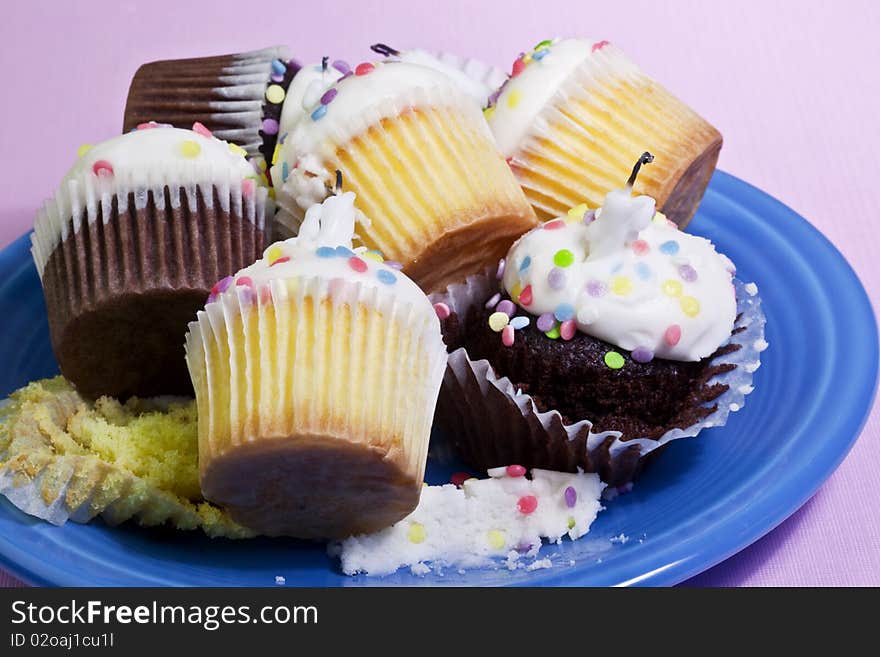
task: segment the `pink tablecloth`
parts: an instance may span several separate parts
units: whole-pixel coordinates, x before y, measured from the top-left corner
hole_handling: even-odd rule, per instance
[[[5,7],[0,25],[0,58],[4,77],[0,117],[0,247],[29,229],[38,203],[51,192],[73,160],[78,144],[99,141],[120,131],[127,84],[136,67],[144,61],[239,51],[286,43],[300,60],[313,61],[326,54],[355,61],[369,58],[368,44],[381,41],[400,47],[419,46],[462,53],[507,67],[518,52],[545,38],[560,35],[582,35],[615,41],[647,70],[717,125],[726,137],[720,167],[765,189],[807,217],[837,245],[855,267],[873,300],[880,294],[880,267],[877,256],[877,159],[880,152],[880,90],[877,85],[879,5],[871,0],[832,3],[821,0],[730,2],[632,0],[617,3],[539,2],[448,0],[441,2],[387,0],[380,2],[243,2],[224,0],[182,3],[176,0],[63,2],[30,0]],[[880,414],[875,407],[864,432],[847,459],[814,498],[788,521],[751,547],[691,581],[701,585],[880,585],[880,449]],[[15,581],[0,572],[0,585]]]

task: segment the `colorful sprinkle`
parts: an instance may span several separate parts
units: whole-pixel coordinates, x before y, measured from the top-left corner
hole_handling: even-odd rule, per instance
[[[565,227],[565,221],[561,219],[554,219],[543,224],[543,229],[547,230],[551,230],[560,229]]]
[[[285,97],[285,90],[280,85],[272,84],[267,87],[265,94],[267,100],[273,104],[278,104],[282,103]]]
[[[576,206],[575,206],[568,210],[567,215],[567,220],[570,222],[576,222],[581,221],[584,217],[588,210],[588,207],[586,203],[582,203]]]
[[[289,176],[289,166],[287,161],[282,162],[281,172],[282,182],[286,182]]]
[[[499,261],[496,273],[496,279],[500,280],[503,276],[505,271],[506,266],[506,262],[504,258],[499,260]]]
[[[649,280],[652,276],[652,271],[650,267],[644,262],[638,262],[636,266],[636,270],[637,274],[641,280]]]
[[[495,309],[500,312],[504,313],[511,317],[515,314],[516,310],[516,305],[511,301],[506,299],[498,303]]]
[[[513,346],[515,339],[515,331],[513,327],[508,324],[502,329],[501,334],[502,344],[507,347]]]
[[[229,143],[228,146],[228,150],[233,153],[244,157],[247,155],[247,151],[243,148],[237,144]]]
[[[556,321],[554,317],[551,313],[544,313],[538,317],[536,324],[538,330],[545,333],[551,330],[555,325]]]
[[[343,60],[335,60],[331,66],[342,74],[345,75],[351,73],[351,69],[349,64]]]
[[[620,296],[628,296],[632,291],[633,286],[632,281],[628,276],[617,276],[612,280],[610,288],[613,293]]]
[[[577,492],[575,488],[569,485],[564,492],[564,499],[567,507],[572,508],[576,505],[577,499]]]
[[[551,339],[558,339],[560,336],[560,331],[558,326],[554,325],[551,329],[545,332],[545,336]]]
[[[527,285],[522,291],[519,296],[519,302],[521,305],[528,306],[532,304],[533,300],[532,288],[531,285]]]
[[[670,255],[676,255],[679,251],[680,247],[678,242],[675,240],[670,240],[665,242],[660,245],[659,249],[663,254]]]
[[[577,323],[572,319],[561,322],[559,329],[560,336],[563,340],[567,341],[572,339],[576,333],[577,329]]]
[[[76,152],[78,157],[82,157],[93,147],[92,144],[84,143],[78,147]]]
[[[531,257],[527,255],[520,264],[519,269],[519,273],[521,274],[526,271],[529,267],[531,263]]]
[[[279,130],[279,125],[278,121],[272,118],[265,118],[262,122],[262,130],[264,134],[269,135],[276,135]]]
[[[554,264],[558,267],[565,268],[570,266],[574,261],[574,255],[569,249],[561,249],[554,254]]]
[[[348,264],[350,268],[356,272],[361,273],[367,271],[367,266],[366,262],[357,256],[353,256],[348,259]]]
[[[101,177],[108,176],[112,176],[114,172],[112,165],[108,161],[104,160],[99,160],[94,163],[92,167],[93,173],[97,176]]]
[[[595,52],[598,50],[600,50],[606,46],[611,45],[609,44],[611,43],[606,40],[602,40],[592,45],[591,52]]]
[[[680,281],[673,279],[668,279],[662,283],[661,288],[662,292],[667,296],[674,298],[680,297],[683,292],[683,286]]]
[[[681,329],[679,325],[674,324],[669,326],[666,330],[664,334],[664,339],[668,346],[674,346],[678,344],[680,340],[681,336]]]
[[[545,39],[538,43],[533,49],[535,51],[548,48],[554,43],[551,39]]]
[[[510,316],[503,312],[494,312],[489,316],[488,323],[491,329],[495,332],[500,332],[509,324]]]
[[[357,65],[355,69],[355,76],[363,76],[368,74],[373,71],[376,67],[371,63],[365,62]]]
[[[337,88],[330,88],[322,95],[319,101],[321,105],[327,105],[334,100],[338,93]]]
[[[518,510],[525,515],[533,513],[537,509],[538,503],[537,497],[533,495],[525,495],[520,498],[517,503]]]
[[[417,522],[412,522],[408,531],[408,538],[411,543],[418,544],[424,542],[426,535],[426,531],[423,525]]]
[[[678,267],[678,273],[681,278],[685,281],[689,282],[693,282],[697,280],[698,275],[695,269],[691,265],[685,264]]]
[[[254,194],[256,190],[256,183],[254,179],[250,178],[242,179],[242,194],[244,198],[251,198]]]
[[[390,260],[386,260],[384,263],[386,266],[392,269],[398,270],[398,271],[403,269],[403,265],[399,262]]]
[[[316,251],[316,255],[321,258],[331,258],[336,255],[335,248],[326,246],[320,246]]]
[[[209,138],[213,138],[213,133],[205,126],[201,122],[195,121],[192,126],[192,131],[204,137]]]
[[[520,330],[526,328],[530,323],[530,319],[525,316],[519,316],[511,318],[509,325],[515,330]]]
[[[495,106],[491,106],[483,109],[483,115],[486,121],[490,121],[496,110]]]
[[[441,321],[449,317],[451,313],[451,311],[448,305],[442,302],[438,302],[433,305],[434,310],[437,316]]]
[[[608,291],[607,285],[601,281],[593,279],[588,282],[585,287],[586,290],[589,295],[596,298],[603,297]]]
[[[353,251],[345,246],[340,245],[334,248],[334,252],[336,256],[340,257],[349,258],[355,255]]]
[[[276,59],[271,62],[271,69],[273,73],[278,75],[282,75],[286,73],[287,68],[283,61]]]
[[[242,286],[253,287],[253,280],[247,276],[243,276],[236,279],[235,282],[235,286]]]
[[[566,274],[564,270],[557,267],[554,267],[549,273],[547,278],[548,284],[551,288],[556,290],[561,289],[566,285]]]
[[[625,361],[623,356],[619,353],[615,351],[608,351],[604,356],[604,361],[607,367],[614,370],[621,369],[624,365]]]
[[[141,123],[136,126],[135,130],[143,130],[159,128],[161,125],[154,121],[145,122]]]
[[[646,241],[641,239],[636,239],[631,245],[634,252],[637,256],[644,256],[650,252],[650,245]]]
[[[198,157],[201,152],[201,147],[199,143],[193,140],[184,140],[179,147],[179,152],[183,157],[191,159]]]
[[[588,210],[585,214],[583,218],[583,224],[589,225],[595,221],[596,215],[595,210]]]
[[[518,302],[522,291],[522,287],[520,282],[516,282],[513,287],[510,291],[511,297],[514,301],[514,302]]]
[[[279,258],[272,262],[270,266],[273,266],[287,262],[288,262],[292,259],[288,256],[284,256]]]
[[[680,305],[683,313],[689,317],[696,317],[700,312],[700,304],[698,300],[691,296],[685,296],[680,299]]]
[[[515,109],[520,103],[522,98],[522,94],[521,90],[517,89],[512,89],[509,93],[507,97],[506,104],[511,109]]]
[[[265,257],[268,262],[270,266],[279,258],[283,256],[283,251],[281,247],[277,245],[273,245],[268,249]]]
[[[313,121],[317,121],[323,117],[327,112],[327,105],[319,105],[311,114],[310,116]]]
[[[464,482],[473,477],[468,472],[457,472],[452,475],[449,482],[458,487],[462,486]]]
[[[647,363],[654,359],[654,351],[646,347],[639,346],[631,352],[631,357],[633,361],[640,363]]]
[[[523,477],[526,473],[526,469],[524,466],[516,464],[512,464],[507,466],[505,470],[505,474],[510,477]]]
[[[537,61],[541,59],[549,53],[549,50],[545,49],[544,49],[537,51],[532,54],[532,58]]]
[[[397,279],[395,275],[391,272],[386,269],[381,269],[377,271],[377,277],[380,282],[387,285],[391,285],[396,283]]]
[[[499,550],[505,547],[506,541],[504,532],[497,529],[492,529],[487,532],[487,537],[489,545],[492,549]]]
[[[485,309],[494,308],[498,304],[501,298],[501,293],[495,293],[484,305]]]
[[[525,69],[526,64],[521,57],[514,60],[512,67],[511,77],[515,77]]]
[[[232,284],[234,280],[232,276],[226,276],[215,284],[211,291],[212,294],[216,295],[226,291]]]
[[[575,315],[575,308],[571,304],[565,303],[561,303],[554,309],[554,316],[558,321],[563,322],[572,319]]]

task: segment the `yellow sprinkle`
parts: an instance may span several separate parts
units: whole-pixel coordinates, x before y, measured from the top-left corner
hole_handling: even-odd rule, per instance
[[[278,245],[274,245],[268,249],[266,256],[269,265],[271,266],[275,261],[283,256],[283,251]]]
[[[505,326],[507,326],[510,318],[505,312],[494,312],[489,316],[488,322],[491,329],[495,332],[499,332],[503,330]]]
[[[506,102],[509,108],[514,109],[518,106],[521,100],[522,96],[522,92],[518,89],[514,89],[509,92]]]
[[[243,156],[243,157],[247,155],[247,151],[238,145],[233,143],[228,143],[228,149],[233,153]]]
[[[279,104],[285,99],[285,91],[280,85],[272,84],[266,90],[266,98],[270,103]]]
[[[77,157],[82,157],[92,148],[92,144],[85,143],[79,146],[77,150]]]
[[[690,317],[694,317],[698,315],[700,311],[700,304],[698,300],[691,296],[685,296],[680,299],[680,305],[683,312]]]
[[[184,157],[192,159],[198,157],[201,152],[201,146],[195,140],[184,140],[180,145],[180,154]]]
[[[626,276],[617,276],[612,280],[610,288],[613,293],[620,296],[626,296],[630,294],[632,290],[632,280]]]
[[[576,523],[575,518],[569,515],[568,520],[568,527],[569,529],[573,529],[575,527]]]
[[[261,172],[265,172],[266,171],[268,167],[266,161],[263,157],[260,157],[257,162],[258,163],[258,167]]]
[[[588,207],[586,203],[582,203],[578,205],[571,208],[567,213],[566,223],[571,223],[581,221],[588,210]]]
[[[522,288],[521,284],[518,281],[513,287],[511,291],[511,296],[514,303],[518,303]]]
[[[267,193],[268,197],[274,200],[276,197],[275,191],[274,187],[269,187]]]
[[[408,533],[408,538],[412,543],[417,544],[424,542],[426,535],[426,531],[423,525],[417,522],[413,522],[410,526]]]
[[[369,250],[360,255],[363,257],[380,263],[384,263],[384,258],[381,253],[375,250]]]
[[[492,549],[499,550],[505,547],[506,541],[505,536],[503,531],[494,529],[488,531],[487,536],[489,544]]]
[[[484,117],[487,121],[491,120],[491,119],[495,112],[496,109],[493,105],[492,107],[488,107],[483,111]]]
[[[661,284],[661,289],[664,294],[670,297],[676,298],[681,296],[683,292],[683,286],[680,281],[673,279],[668,279]]]
[[[276,164],[278,159],[281,147],[280,143],[276,143],[275,150],[274,148],[272,159],[272,165]]]
[[[522,59],[525,65],[526,64],[530,63],[532,61],[532,57],[530,53],[527,53]]]
[[[659,224],[664,224],[668,221],[666,215],[659,211],[656,211],[652,221]]]

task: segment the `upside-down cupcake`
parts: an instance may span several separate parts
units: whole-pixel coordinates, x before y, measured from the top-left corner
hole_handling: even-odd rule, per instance
[[[301,66],[290,58],[286,47],[277,46],[249,52],[208,57],[150,62],[141,66],[136,72],[130,84],[125,110],[123,131],[128,131],[151,120],[187,129],[195,122],[203,124],[219,138],[240,146],[252,157],[267,163],[275,149],[282,107],[288,85]]]
[[[536,218],[504,159],[500,156],[477,104],[447,76],[431,68],[403,62],[389,61],[375,64],[363,63],[329,87],[280,142],[277,157],[273,158],[272,174],[280,209],[276,220],[291,233],[297,232],[307,207],[327,196],[335,170],[341,170],[349,188],[357,193],[357,209],[372,220],[358,227],[359,242],[402,264],[408,275],[426,290],[438,289],[479,270],[502,256],[514,239],[536,224]]]
[[[202,126],[195,126],[198,132],[148,124],[143,128],[81,150],[82,154],[63,180],[57,192],[38,213],[32,238],[32,252],[44,290],[52,345],[62,373],[86,397],[174,394],[191,394],[192,390],[184,361],[183,338],[186,328],[217,279],[253,261],[264,250],[266,216],[272,212],[266,189],[255,184],[253,167],[227,143],[215,138]]]
[[[191,325],[186,340],[187,360],[194,385],[199,415],[199,459],[201,487],[206,498],[226,508],[233,519],[262,534],[315,538],[333,538],[377,530],[405,517],[417,504],[422,484],[432,417],[447,357],[435,311],[419,288],[376,253],[351,250],[355,220],[354,193],[348,192],[308,209],[298,237],[269,246],[263,258],[225,281]]]
[[[641,176],[634,191],[654,197],[661,211],[682,229],[694,214],[715,167],[722,143],[721,134],[704,119],[641,71],[620,50],[608,42],[583,39],[545,40],[514,62],[512,76],[501,89],[486,114],[500,150],[506,158],[541,221],[564,214],[567,209],[585,201],[590,207],[599,207],[607,190],[615,188],[626,176],[633,161],[647,148],[657,156],[653,167]]]
[[[753,286],[732,285],[733,264],[706,239],[683,233],[654,209],[654,200],[646,196],[632,197],[631,186],[608,194],[602,207],[594,213],[582,206],[525,234],[511,249],[497,275],[476,276],[435,298],[451,353],[437,414],[464,460],[480,469],[511,462],[555,470],[598,471],[604,481],[616,486],[631,480],[643,465],[643,456],[675,438],[696,435],[702,427],[723,424],[729,412],[742,406],[763,348],[763,320]]]

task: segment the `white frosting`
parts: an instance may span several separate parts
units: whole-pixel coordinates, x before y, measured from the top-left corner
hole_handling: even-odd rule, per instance
[[[330,65],[325,69],[320,63],[302,67],[292,79],[288,88],[279,123],[279,136],[289,133],[300,120],[309,115],[320,99],[321,95],[342,77],[342,73]]]
[[[600,497],[605,486],[596,474],[573,474],[534,469],[530,480],[523,476],[499,476],[486,479],[469,479],[459,488],[453,485],[423,487],[418,507],[407,517],[390,527],[373,534],[351,537],[331,547],[331,551],[339,555],[343,572],[347,574],[366,573],[372,575],[387,574],[407,565],[415,574],[424,574],[437,567],[465,568],[489,565],[495,557],[508,557],[508,567],[522,555],[535,557],[543,539],[559,543],[565,535],[574,540],[586,534],[601,508]],[[523,514],[518,503],[524,496],[534,496],[538,504],[533,512]],[[543,558],[524,567],[532,569],[548,566]]]
[[[499,148],[505,157],[513,156],[531,133],[538,127],[541,112],[558,96],[562,100],[570,93],[581,93],[608,76],[632,76],[640,73],[637,67],[625,57],[621,51],[607,42],[581,38],[556,40],[549,47],[542,49],[545,53],[536,60],[534,52],[530,53],[531,60],[520,73],[507,81],[492,111],[486,115]],[[568,89],[568,83],[574,84],[575,88]]]
[[[558,319],[570,316],[580,331],[630,351],[641,347],[662,358],[691,362],[709,356],[730,337],[736,314],[736,303],[732,286],[733,264],[706,239],[681,232],[658,214],[653,222],[654,200],[647,197],[631,197],[629,189],[610,192],[592,224],[581,219],[582,211],[573,217],[556,219],[522,236],[511,248],[506,259],[503,286],[531,315],[556,314]],[[514,294],[529,287],[524,297],[532,302],[523,304],[523,296]],[[562,265],[566,260],[564,250],[571,253],[569,266]],[[680,332],[677,342],[670,336]]]
[[[311,115],[320,105],[319,100],[293,125],[280,145],[277,158],[271,170],[279,204],[286,213],[295,216],[327,196],[325,182],[331,181],[332,173],[323,165],[326,160],[334,156],[336,148],[385,119],[417,107],[440,107],[454,105],[478,115],[480,109],[448,76],[428,67],[402,62],[387,61],[375,64],[375,69],[364,75],[351,75],[331,85],[338,95],[326,106],[326,114],[316,119]]]
[[[504,72],[477,60],[464,58],[450,53],[440,52],[431,52],[419,49],[415,49],[402,52],[394,58],[406,62],[432,68],[448,76],[462,91],[476,100],[481,108],[486,106],[489,97],[506,79]]]
[[[253,181],[249,190],[243,190],[242,181],[255,177],[254,169],[245,159],[240,149],[214,137],[207,137],[193,131],[169,127],[155,127],[132,131],[93,146],[79,158],[63,179],[56,194],[43,205],[35,221],[32,251],[40,274],[53,249],[68,237],[70,219],[75,233],[81,228],[83,220],[92,223],[97,219],[98,207],[107,206],[102,216],[109,218],[109,205],[115,197],[120,213],[125,212],[128,206],[130,193],[134,194],[135,209],[143,209],[151,197],[158,209],[165,209],[164,187],[168,186],[171,208],[180,206],[180,188],[194,205],[197,188],[205,188],[204,202],[210,208],[215,200],[207,188],[216,185],[220,190],[220,203],[225,211],[232,207],[242,213],[242,204],[254,200],[258,207],[248,206],[242,214],[262,228],[266,191],[256,192]]]
[[[342,301],[351,291],[351,284],[355,284],[361,292],[365,289],[371,290],[379,297],[393,297],[395,301],[407,304],[428,317],[439,333],[439,323],[431,303],[419,287],[403,273],[385,264],[380,255],[362,248],[356,252],[352,250],[352,239],[357,214],[354,207],[355,195],[352,191],[329,197],[321,204],[312,206],[307,212],[298,236],[269,245],[261,259],[217,284],[220,295],[237,292],[234,287],[246,286],[258,290],[276,280],[308,279],[321,282],[319,293]],[[217,300],[213,294],[209,304]]]

